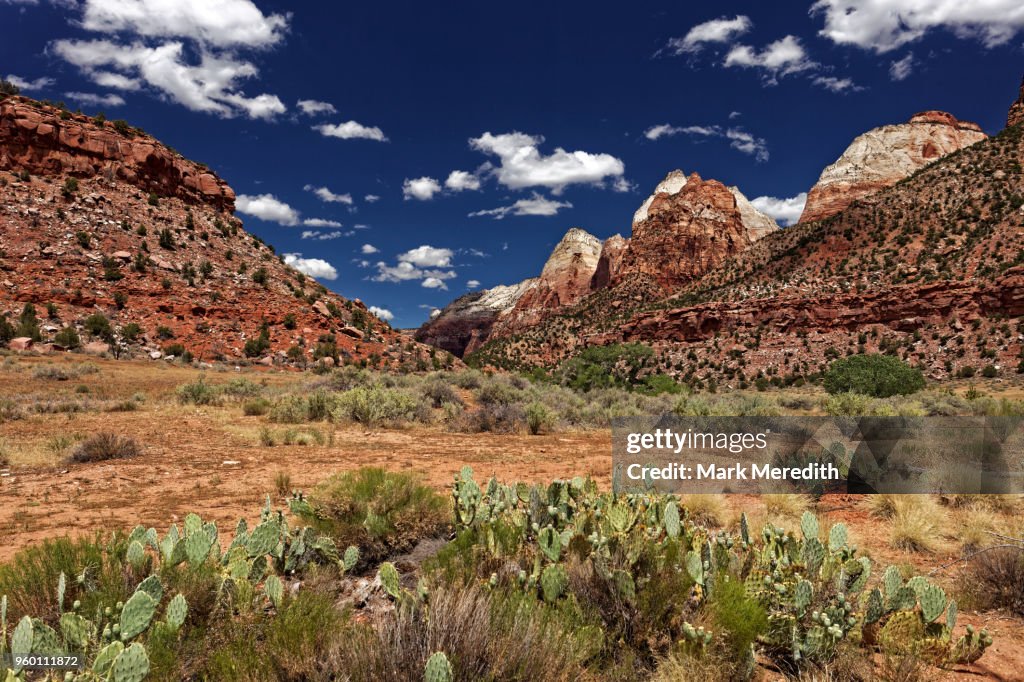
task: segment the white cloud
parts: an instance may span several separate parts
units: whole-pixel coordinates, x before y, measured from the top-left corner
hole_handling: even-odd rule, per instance
[[[355,230],[361,230],[370,229],[370,225],[360,224],[356,224],[351,227]]]
[[[365,126],[355,121],[349,121],[338,124],[326,124],[313,126],[313,129],[325,136],[343,139],[368,139],[382,142],[386,142],[387,138],[379,127]]]
[[[361,248],[361,254],[368,255],[378,253],[379,249],[368,243],[364,243]]]
[[[400,261],[394,266],[389,266],[384,262],[376,262],[378,274],[372,278],[376,282],[398,282],[429,279],[444,280],[455,278],[457,274],[452,270],[428,269],[421,269],[407,261]]]
[[[742,115],[743,114],[739,111],[731,111],[728,117],[730,120],[734,120]]]
[[[441,191],[441,187],[437,180],[430,177],[425,176],[414,179],[405,179],[403,186],[403,195],[405,199],[430,200],[437,193]]]
[[[364,196],[364,200],[368,203],[373,203],[377,202],[380,198],[380,196],[372,194],[368,194]]]
[[[317,218],[303,219],[303,225],[313,227],[329,227],[338,228],[342,226],[342,223],[333,220]]]
[[[315,231],[303,231],[301,235],[301,239],[324,241],[337,239],[348,235],[345,233],[337,230],[328,232]]]
[[[624,163],[619,159],[608,154],[594,154],[583,151],[570,152],[557,147],[551,155],[543,156],[537,148],[545,139],[541,136],[533,136],[517,132],[496,135],[486,132],[481,137],[470,139],[470,146],[479,151],[497,156],[500,160],[500,166],[491,170],[500,184],[513,189],[532,187],[548,187],[557,195],[567,186],[573,184],[601,185],[606,178],[624,175]]]
[[[330,203],[340,203],[348,205],[352,205],[354,201],[350,193],[338,194],[325,187],[318,187],[310,184],[306,184],[303,189],[313,193],[322,201]]]
[[[481,185],[480,179],[475,175],[467,171],[453,170],[449,175],[445,182],[445,187],[456,192],[467,190],[478,190]]]
[[[760,50],[747,45],[734,45],[726,55],[723,66],[728,67],[754,68],[762,70],[767,82],[773,83],[780,77],[814,68],[818,66],[807,54],[800,41],[796,36],[788,35],[769,44]]]
[[[714,138],[721,138],[729,140],[730,146],[738,151],[755,157],[760,163],[769,160],[769,153],[765,139],[757,137],[739,127],[724,128],[717,125],[705,126],[695,125],[679,127],[668,124],[660,124],[647,129],[644,134],[647,139],[655,141],[661,138],[683,134],[699,137]]]
[[[333,104],[316,100],[308,99],[310,100],[298,100],[297,105],[304,114],[311,116],[321,114],[335,114],[337,111]]]
[[[330,280],[337,280],[338,273],[334,266],[322,259],[314,258],[303,258],[301,253],[289,253],[283,255],[285,264],[290,266],[308,276],[319,279]]]
[[[447,285],[441,279],[434,277],[428,277],[422,281],[421,286],[425,288],[437,289],[446,290],[448,289]]]
[[[93,82],[102,87],[128,91],[138,91],[142,86],[141,82],[138,78],[133,78],[112,72],[98,71],[91,74]]]
[[[839,93],[850,91],[859,91],[863,89],[862,87],[857,85],[849,78],[839,78],[831,76],[817,76],[812,79],[812,83],[819,85],[832,92]]]
[[[473,212],[467,215],[471,217],[489,216],[499,220],[509,215],[520,216],[555,216],[561,208],[572,208],[572,204],[568,202],[562,202],[548,199],[534,192],[530,199],[520,199],[511,205]]]
[[[450,249],[444,248],[439,248],[427,245],[423,245],[410,250],[398,256],[399,262],[407,262],[420,267],[449,267],[454,256],[454,252]]]
[[[807,198],[807,192],[802,192],[792,198],[779,198],[768,196],[761,196],[751,200],[751,204],[760,211],[768,215],[781,225],[789,226],[797,222],[803,211]]]
[[[854,45],[880,54],[889,52],[921,38],[930,30],[944,28],[954,33],[957,37],[978,39],[987,47],[1005,44],[1024,28],[1024,4],[1017,0],[820,0],[811,7],[810,13],[814,16],[824,15],[825,24],[819,34],[838,44]]]
[[[237,91],[240,81],[256,77],[259,71],[252,63],[227,54],[220,56],[201,51],[198,64],[186,63],[183,42],[168,42],[156,47],[149,47],[139,41],[127,46],[104,40],[79,41],[59,40],[52,44],[53,53],[78,67],[96,82],[111,83],[111,72],[104,69],[115,69],[126,82],[139,79],[190,110],[230,117],[243,113],[253,119],[268,119],[287,110],[277,95],[264,94],[249,97]]]
[[[123,106],[126,102],[121,96],[114,94],[106,94],[102,95],[93,93],[75,92],[65,92],[65,97],[75,102],[88,105],[114,107]]]
[[[701,50],[705,43],[730,43],[737,37],[749,31],[753,25],[748,16],[738,15],[732,19],[723,17],[696,25],[682,38],[674,38],[668,41],[667,49],[677,56],[686,53],[695,53]]]
[[[469,280],[466,285],[468,289],[475,289],[479,287],[481,283],[477,280]]]
[[[369,311],[380,319],[389,322],[393,320],[394,314],[390,310],[382,308],[375,306],[370,306]]]
[[[56,82],[54,78],[42,76],[33,80],[27,80],[13,74],[8,74],[5,79],[22,90],[29,91],[41,90],[53,86]]]
[[[278,14],[264,15],[251,0],[220,0],[213,2],[206,0],[84,0],[81,26],[87,30],[108,33],[131,33],[154,38],[170,38],[174,37],[195,39],[204,44],[222,47],[265,47],[279,42],[288,28],[289,16]]]
[[[253,216],[266,221],[288,226],[296,226],[299,222],[299,215],[297,211],[271,194],[265,194],[252,196],[243,194],[236,197],[236,210],[241,213]]]
[[[906,56],[899,60],[890,62],[889,74],[892,81],[901,81],[910,76],[913,71],[914,65],[914,54],[909,52]]]

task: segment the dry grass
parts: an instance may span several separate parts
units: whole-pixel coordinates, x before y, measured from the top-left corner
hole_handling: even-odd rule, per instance
[[[801,494],[766,494],[761,497],[769,516],[788,518],[799,518],[804,512],[812,507],[812,501],[809,496]]]
[[[692,494],[682,496],[681,503],[693,521],[698,524],[711,527],[722,527],[725,523],[728,513],[727,507],[721,495],[709,494]]]
[[[928,496],[918,495],[900,495],[894,496],[891,520],[890,541],[894,548],[906,551],[924,553],[933,553],[940,548],[940,529],[936,523],[942,513],[934,499]]]
[[[142,449],[134,439],[107,432],[104,432],[82,441],[71,455],[70,460],[77,463],[96,462],[133,458],[141,455]]]

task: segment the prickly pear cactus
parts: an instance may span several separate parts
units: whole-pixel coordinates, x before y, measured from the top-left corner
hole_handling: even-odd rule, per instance
[[[379,568],[378,575],[381,583],[385,590],[391,597],[396,599],[400,597],[401,593],[400,581],[398,571],[392,563],[388,562],[384,562]]]
[[[681,527],[680,516],[678,506],[674,500],[666,503],[663,518],[663,523],[667,536],[674,539],[679,537],[681,532]]]
[[[453,669],[446,655],[442,652],[435,652],[427,661],[424,672],[424,682],[452,682],[454,675]]]
[[[110,682],[142,682],[148,674],[150,665],[148,655],[142,644],[134,643],[123,651],[115,658],[111,667]]]
[[[283,601],[284,590],[282,582],[279,577],[275,575],[271,575],[266,580],[264,586],[264,591],[268,598],[275,608],[280,609]]]
[[[123,641],[129,641],[143,632],[148,628],[156,611],[157,603],[150,595],[143,591],[136,591],[123,606],[120,617],[120,636]]]
[[[360,555],[358,547],[353,546],[349,546],[346,550],[343,557],[342,562],[343,567],[346,572],[352,571],[358,563]]]
[[[188,605],[186,599],[183,594],[179,594],[170,600],[167,606],[165,616],[166,622],[171,629],[175,631],[179,630],[184,625],[188,612]]]
[[[568,586],[568,577],[563,567],[559,564],[553,564],[546,567],[542,573],[540,581],[544,600],[552,603],[564,594]]]
[[[561,537],[552,526],[547,526],[541,530],[538,536],[538,543],[542,552],[549,561],[556,562],[560,559],[562,547]]]
[[[117,658],[125,649],[123,643],[115,640],[101,650],[97,655],[93,662],[92,671],[96,674],[103,677],[107,676]]]

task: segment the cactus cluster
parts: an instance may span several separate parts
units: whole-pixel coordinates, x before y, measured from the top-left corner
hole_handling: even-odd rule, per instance
[[[796,533],[767,524],[758,535],[752,531],[746,515],[742,515],[737,533],[714,532],[691,522],[675,497],[649,494],[601,495],[590,480],[553,481],[549,486],[505,485],[492,478],[484,488],[476,483],[468,466],[456,475],[452,491],[457,524],[473,536],[486,566],[511,559],[519,565],[512,571],[489,572],[483,584],[492,590],[502,584],[517,586],[549,604],[572,598],[568,557],[587,564],[625,604],[636,604],[645,586],[658,576],[674,572],[686,574],[692,582],[691,602],[699,608],[714,598],[721,581],[740,581],[747,597],[757,601],[767,614],[767,627],[755,645],[764,654],[788,666],[814,665],[832,660],[842,642],[849,641],[919,653],[938,664],[975,661],[992,641],[987,632],[973,632],[951,642],[956,613],[955,603],[948,603],[941,589],[920,577],[895,585],[891,568],[884,577],[886,591],[867,590],[872,578],[872,563],[849,544],[847,527],[840,523],[823,530],[814,514],[804,513]],[[712,633],[684,621],[676,634],[678,645],[694,652],[712,643]],[[742,653],[741,670],[754,671],[754,648]]]
[[[88,666],[66,677],[71,682],[141,682],[149,673],[150,659],[144,642],[155,630],[174,636],[187,624],[188,604],[183,594],[166,595],[159,571],[182,565],[214,567],[219,578],[219,596],[235,609],[272,607],[280,610],[286,597],[282,576],[293,575],[312,563],[335,564],[342,573],[353,569],[360,559],[358,549],[350,546],[341,557],[332,541],[308,528],[290,528],[284,514],[271,508],[269,498],[258,523],[250,531],[245,519],[239,521],[232,543],[222,550],[217,526],[193,514],[186,515],[181,530],[173,524],[162,538],[154,528],[135,527],[128,536],[124,548],[124,563],[136,575],[152,572],[138,583],[134,592],[124,602],[98,607],[93,614],[82,613],[82,601],[76,598],[69,609],[64,609],[69,587],[65,574],[60,575],[56,588],[59,617],[55,627],[26,614],[11,631],[8,647],[7,596],[0,596],[0,653],[84,654]],[[76,577],[74,589],[82,596],[92,588],[86,572]],[[11,682],[24,680],[22,669],[0,670],[0,679]]]
[[[880,587],[873,588],[867,597],[864,615],[864,637],[867,642],[880,645],[883,650],[895,653],[915,655],[936,665],[944,665],[975,662],[994,641],[986,630],[976,631],[970,624],[966,628],[966,633],[956,640],[952,638],[958,614],[956,601],[948,599],[942,588],[921,576],[916,576],[905,582],[897,568],[891,565],[885,573]]]

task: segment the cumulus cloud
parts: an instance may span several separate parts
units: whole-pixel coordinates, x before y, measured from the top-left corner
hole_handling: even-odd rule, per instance
[[[368,243],[364,243],[361,248],[361,254],[368,255],[378,253],[379,249]]]
[[[858,91],[864,89],[849,78],[839,78],[831,76],[817,76],[812,79],[812,83],[819,85],[832,92],[838,93]]]
[[[516,132],[495,135],[487,131],[479,137],[470,140],[471,147],[486,154],[497,156],[501,165],[489,170],[501,185],[514,189],[533,187],[546,187],[556,194],[560,194],[565,187],[572,184],[601,185],[607,179],[624,175],[624,162],[609,154],[595,154],[583,151],[568,151],[557,147],[551,155],[543,155],[537,147],[544,142],[543,136],[533,136]]]
[[[414,199],[423,201],[432,199],[434,195],[441,191],[441,187],[437,180],[427,176],[414,179],[405,179],[403,186],[403,195],[406,200],[410,199]]]
[[[377,275],[373,277],[374,281],[393,282],[420,280],[423,287],[446,289],[445,281],[456,277],[456,271],[449,269],[454,253],[451,249],[434,247],[429,245],[423,245],[398,255],[395,266],[390,266],[380,261],[376,265],[378,271]]]
[[[454,256],[454,252],[450,249],[444,248],[439,248],[428,245],[422,245],[399,255],[398,260],[402,262],[408,262],[421,267],[449,267]]]
[[[683,134],[700,138],[720,138],[728,140],[731,147],[741,152],[755,157],[758,162],[768,161],[769,155],[765,139],[757,137],[740,127],[730,127],[726,128],[716,125],[707,126],[693,125],[680,127],[667,124],[659,124],[647,129],[643,135],[648,139],[654,141],[663,138]]]
[[[980,40],[987,48],[1005,44],[1024,28],[1024,5],[1018,0],[977,0],[970,2],[953,2],[948,0],[820,0],[810,7],[811,16],[824,16],[824,25],[819,34],[838,44],[852,45],[881,54],[918,40],[931,30],[945,28],[958,37]]]
[[[443,290],[447,290],[448,288],[444,281],[438,278],[434,277],[428,277],[421,282],[421,286],[425,288],[439,289]]]
[[[338,228],[342,226],[341,222],[327,219],[313,218],[303,220],[303,225],[313,227],[331,227]]]
[[[914,65],[914,54],[909,52],[906,56],[899,60],[890,62],[889,72],[890,78],[894,81],[901,81],[910,76],[913,71]]]
[[[120,96],[116,94],[101,94],[78,92],[66,92],[65,97],[75,102],[87,105],[98,106],[116,107],[125,105],[125,100]]]
[[[759,49],[743,44],[734,45],[726,55],[723,66],[728,67],[752,68],[760,70],[767,82],[774,83],[780,77],[816,68],[818,66],[808,55],[798,38],[792,35],[788,35]]]
[[[481,283],[477,280],[469,280],[466,285],[468,289],[474,289],[479,288],[479,287]]]
[[[685,36],[669,40],[666,49],[675,55],[699,52],[706,43],[729,43],[739,36],[749,31],[753,25],[748,16],[738,15],[731,19],[723,17],[693,26]]]
[[[197,64],[186,62],[184,43],[175,40],[152,48],[138,41],[128,45],[103,40],[57,40],[52,45],[53,53],[77,67],[85,74],[97,82],[113,83],[110,68],[126,83],[139,79],[190,110],[229,117],[242,114],[254,119],[269,119],[287,110],[277,95],[265,94],[249,97],[238,90],[241,81],[256,77],[259,71],[254,64],[227,53],[220,55],[202,51]]]
[[[365,139],[383,142],[387,142],[387,138],[379,127],[371,126],[365,126],[353,120],[338,124],[325,124],[313,126],[313,129],[328,137],[333,137],[343,139]]]
[[[13,74],[8,74],[5,79],[20,89],[26,91],[33,91],[45,89],[51,87],[56,83],[55,79],[48,77],[40,77],[33,80],[28,80]]]
[[[338,194],[325,187],[318,187],[310,184],[306,184],[303,189],[313,193],[322,201],[330,203],[340,203],[348,205],[352,205],[354,201],[350,193]]]
[[[128,91],[138,91],[142,86],[141,80],[112,72],[98,71],[91,74],[92,81],[99,86],[114,89]]]
[[[368,203],[373,203],[377,202],[380,198],[380,196],[372,194],[368,194],[364,196],[364,200]]]
[[[803,211],[807,198],[807,192],[802,192],[795,196],[788,198],[779,198],[768,196],[761,196],[751,200],[751,204],[760,211],[775,219],[780,225],[789,226],[796,223]]]
[[[288,28],[289,16],[280,14],[264,15],[251,0],[220,0],[214,3],[207,0],[84,0],[81,26],[87,30],[106,33],[131,33],[154,38],[186,38],[195,39],[204,44],[220,47],[266,47],[279,42]]]
[[[316,100],[309,99],[305,100],[298,100],[297,105],[303,114],[312,116],[322,114],[335,114],[337,111],[333,104]]]
[[[343,232],[335,230],[336,231],[324,232],[315,230],[313,231],[303,231],[301,235],[301,239],[324,241],[337,239],[348,235]]]
[[[450,190],[457,192],[468,190],[478,190],[481,185],[480,179],[474,174],[466,171],[454,170],[449,175],[445,182],[445,187]]]
[[[389,322],[393,320],[394,314],[390,310],[382,308],[375,306],[370,306],[369,311],[380,319]]]
[[[279,200],[273,194],[249,195],[242,195],[236,196],[236,210],[241,213],[253,216],[265,221],[278,223],[287,226],[294,226],[299,224],[299,213],[289,205]]]
[[[285,264],[290,266],[308,276],[319,279],[330,280],[336,280],[338,276],[337,270],[329,263],[323,259],[313,258],[303,258],[301,253],[288,253],[283,256]]]
[[[534,192],[530,199],[521,199],[510,205],[468,213],[468,217],[476,217],[489,216],[499,220],[509,215],[518,216],[554,216],[563,208],[572,208],[572,203],[553,200]]]

